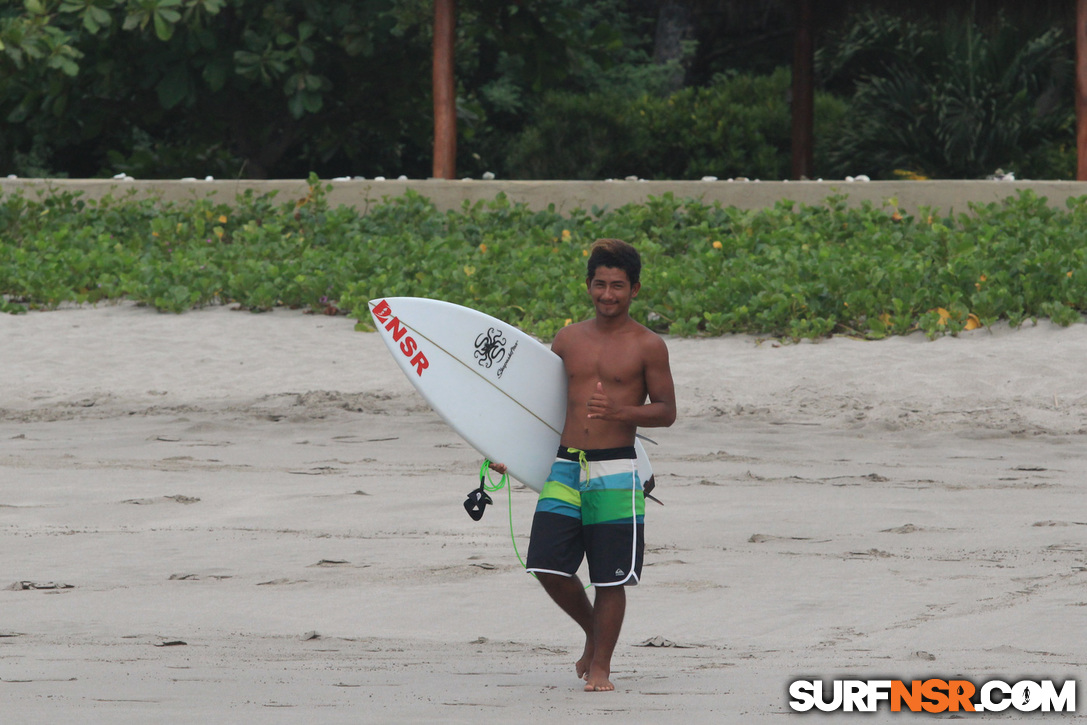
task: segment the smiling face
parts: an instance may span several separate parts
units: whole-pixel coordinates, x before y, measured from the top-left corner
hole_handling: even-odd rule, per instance
[[[640,289],[640,284],[636,283],[632,285],[625,271],[618,268],[601,266],[595,269],[594,276],[588,282],[588,290],[598,317],[605,318],[617,318],[627,315],[631,304]]]

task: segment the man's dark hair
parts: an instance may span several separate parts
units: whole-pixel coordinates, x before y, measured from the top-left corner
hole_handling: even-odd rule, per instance
[[[640,256],[636,249],[627,242],[617,239],[598,239],[592,246],[588,260],[587,281],[591,282],[598,267],[605,267],[621,269],[626,272],[631,285],[639,283],[641,266]]]

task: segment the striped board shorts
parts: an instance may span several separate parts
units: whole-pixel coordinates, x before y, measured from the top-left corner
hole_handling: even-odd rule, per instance
[[[644,550],[643,538],[645,503],[641,482],[637,472],[635,447],[583,451],[561,447],[539,498],[533,520],[526,567],[529,572],[574,576],[585,558],[588,562],[590,583],[596,586],[635,585],[640,579]]]

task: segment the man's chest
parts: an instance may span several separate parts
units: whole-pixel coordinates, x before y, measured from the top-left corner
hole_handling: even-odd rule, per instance
[[[573,354],[568,354],[564,359],[565,368],[571,383],[588,380],[609,383],[630,384],[644,380],[644,363],[635,346],[615,343],[607,345],[594,342],[583,345]]]

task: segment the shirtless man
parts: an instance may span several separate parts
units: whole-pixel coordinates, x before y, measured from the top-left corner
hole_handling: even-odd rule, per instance
[[[585,691],[614,691],[610,678],[611,660],[625,614],[626,586],[638,584],[643,560],[644,494],[653,488],[649,481],[644,492],[636,471],[634,445],[638,427],[669,427],[676,418],[675,396],[665,341],[629,316],[630,305],[640,289],[640,258],[633,246],[619,240],[605,239],[595,242],[588,261],[587,289],[595,309],[595,318],[566,327],[557,334],[551,348],[563,360],[568,379],[567,413],[557,458],[537,504],[527,558],[527,569],[535,574],[553,600],[586,632],[585,652],[576,664],[577,675],[585,680]],[[584,556],[588,558],[590,581],[596,587],[595,603],[591,603],[576,573]],[[502,473],[505,466],[493,464]]]

